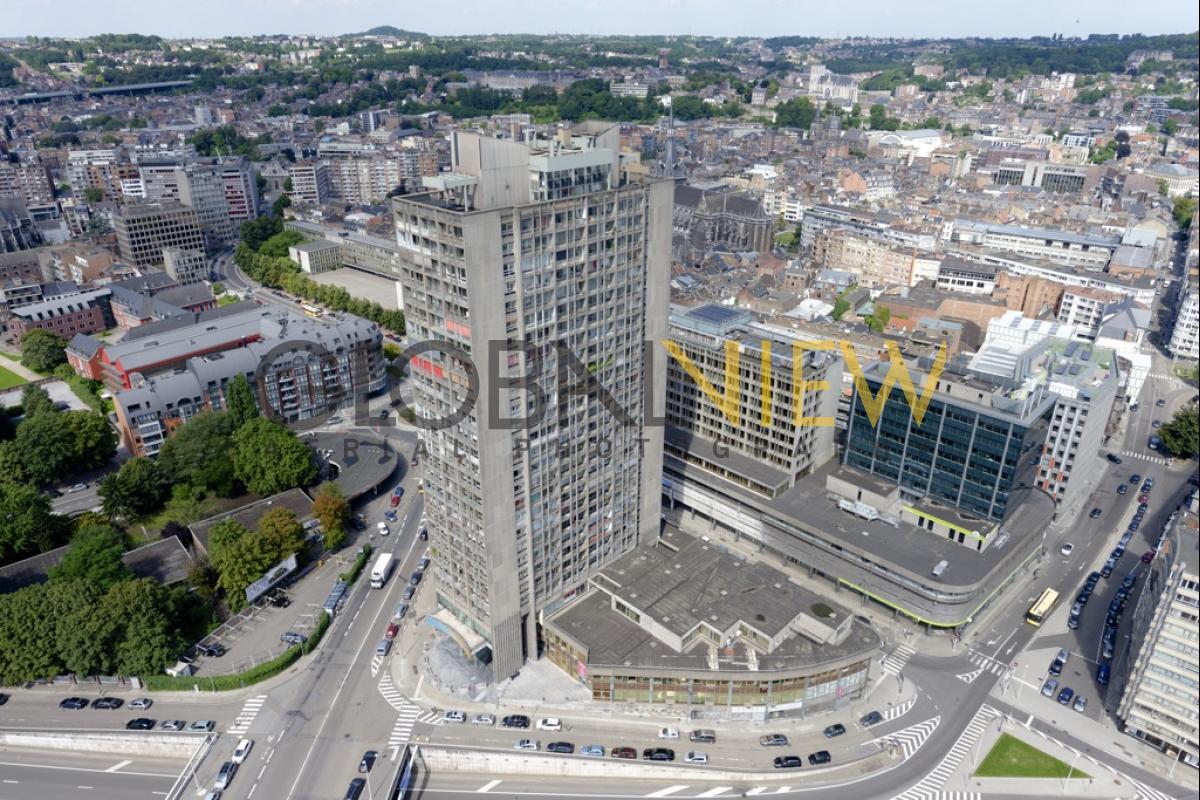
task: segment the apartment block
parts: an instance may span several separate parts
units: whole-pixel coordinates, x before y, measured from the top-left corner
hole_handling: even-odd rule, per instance
[[[1178,357],[1194,360],[1200,359],[1200,287],[1191,282],[1182,292],[1170,341],[1168,347],[1172,354]]]
[[[1200,667],[1200,561],[1198,522],[1194,500],[1189,507],[1179,509],[1168,526],[1148,568],[1138,573],[1138,579],[1146,582],[1133,615],[1133,638],[1129,653],[1121,656],[1130,660],[1129,675],[1117,712],[1124,732],[1194,768],[1200,767],[1200,725],[1196,711],[1200,701],[1197,678]]]
[[[1075,326],[1077,335],[1083,339],[1094,341],[1099,333],[1108,308],[1122,301],[1121,295],[1103,290],[1084,287],[1064,289],[1060,302],[1057,315],[1058,322]]]
[[[113,220],[122,259],[136,266],[162,264],[164,259],[163,250],[167,248],[176,248],[186,250],[205,250],[205,238],[196,210],[184,205],[169,203],[148,203],[123,206]]]
[[[108,301],[111,292],[106,288],[92,291],[54,297],[14,309],[8,322],[9,330],[18,341],[30,330],[37,328],[49,331],[69,341],[78,334],[98,333],[114,325]]]
[[[21,201],[27,206],[39,206],[54,203],[54,187],[48,166],[35,157],[31,160],[13,162],[0,159],[0,199],[16,199]]]
[[[594,122],[559,131],[555,138],[521,143],[461,132],[451,134],[452,171],[424,180],[427,192],[392,199],[410,339],[435,341],[452,351],[425,353],[411,361],[417,416],[439,418],[474,400],[458,423],[422,431],[426,513],[431,538],[439,549],[434,575],[438,603],[499,680],[537,656],[540,618],[586,592],[589,580],[612,561],[659,535],[662,483],[662,428],[644,425],[646,414],[662,415],[666,370],[645,371],[644,344],[666,336],[673,185],[668,182],[640,182],[619,170],[619,128]],[[572,370],[595,379],[605,391],[568,392]],[[479,394],[468,391],[477,373]]]
[[[300,204],[318,205],[327,202],[331,197],[330,177],[326,163],[322,161],[305,161],[292,164],[289,169],[289,177],[292,187],[289,194],[295,203]]]
[[[1120,238],[1062,231],[978,222],[960,219],[955,221],[953,226],[952,241],[962,244],[997,250],[1071,266],[1104,269],[1121,243]]]
[[[209,276],[207,256],[203,250],[192,249],[188,250],[173,247],[163,248],[163,267],[166,273],[181,285],[197,283],[208,280]]]

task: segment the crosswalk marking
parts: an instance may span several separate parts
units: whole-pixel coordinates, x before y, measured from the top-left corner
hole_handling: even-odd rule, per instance
[[[732,789],[733,787],[714,787],[695,796],[699,798],[717,797]]]
[[[968,673],[958,674],[956,678],[968,684],[972,683],[983,673],[983,669],[981,668]]]
[[[242,708],[235,719],[234,724],[228,728],[228,733],[235,734],[245,733],[253,722],[268,697],[269,696],[264,694],[249,699],[244,703]]]
[[[370,668],[372,677],[376,676],[383,663],[383,656],[376,654],[372,658]]]
[[[940,724],[940,716],[938,716],[887,735],[872,740],[876,743],[899,746],[901,750],[902,760],[907,761],[928,739]]]
[[[396,688],[389,672],[385,672],[378,685],[378,689],[387,703],[397,711],[397,719],[389,736],[388,747],[405,745],[410,741],[413,727],[418,723],[432,723],[440,718],[432,712],[423,712],[421,707],[410,701]]]
[[[1135,800],[1173,800],[1172,796],[1165,794],[1165,793],[1142,784],[1126,776],[1129,781],[1137,790]]]
[[[1137,451],[1123,451],[1121,456],[1147,461],[1152,463],[1163,464],[1167,464],[1167,459],[1160,456],[1153,455]]]
[[[947,800],[952,797],[958,800],[978,800],[980,794],[969,792],[945,793],[941,792],[942,787],[971,751],[992,719],[998,715],[997,711],[986,705],[982,705],[977,711],[966,728],[936,767],[921,780],[903,793],[896,796],[893,800]]]
[[[666,797],[688,788],[688,785],[674,785],[645,795],[645,797],[657,798],[658,797]]]
[[[1004,676],[1008,669],[1005,664],[977,651],[972,650],[968,652],[968,660],[974,665],[999,677]]]
[[[747,796],[755,796],[767,794],[785,794],[791,792],[792,787],[788,786],[784,786],[776,788],[772,787],[758,786],[747,791]]]
[[[888,709],[882,713],[883,721],[890,721],[898,718],[908,712],[912,708],[915,703],[915,698],[911,698],[903,704]]]
[[[911,657],[915,654],[915,650],[905,645],[901,645],[896,648],[883,659],[882,666],[884,674],[898,675]]]

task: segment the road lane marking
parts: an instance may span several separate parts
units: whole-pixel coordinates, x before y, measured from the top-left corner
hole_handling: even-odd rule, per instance
[[[62,765],[38,764],[14,762],[0,762],[0,766],[7,766],[34,769],[43,769],[86,772],[91,773],[104,773],[108,770],[101,769]],[[175,779],[179,775],[142,772],[135,772],[127,771],[120,774],[126,776],[149,777]]]
[[[476,790],[475,789],[476,793],[486,793],[497,786],[503,781],[499,780],[493,780]]]
[[[130,760],[124,760],[112,766],[104,771],[111,773],[116,772],[133,762]]]
[[[664,797],[678,792],[688,788],[688,785],[674,785],[645,795],[645,797],[651,798]]]
[[[86,790],[92,790],[94,787],[91,786],[79,785],[78,784],[77,789]]]
[[[716,797],[723,794],[727,791],[731,791],[733,787],[714,787],[695,796],[698,798]]]

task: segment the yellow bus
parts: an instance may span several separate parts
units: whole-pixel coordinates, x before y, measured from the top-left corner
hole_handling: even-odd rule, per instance
[[[322,316],[323,312],[320,308],[310,304],[300,304],[304,314],[313,318],[318,318]]]
[[[1026,622],[1035,626],[1040,626],[1053,609],[1059,596],[1058,592],[1052,589],[1045,589],[1026,613]]]

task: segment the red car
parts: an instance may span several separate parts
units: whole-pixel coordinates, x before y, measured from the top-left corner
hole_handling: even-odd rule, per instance
[[[621,759],[637,759],[637,751],[631,747],[619,747],[613,747],[611,751],[611,757]]]
[[[1149,498],[1149,494],[1141,494],[1138,499],[1139,503],[1144,503],[1142,504],[1148,503]]]
[[[398,507],[400,503],[401,498],[396,495],[392,495],[389,502],[392,508]]]
[[[1149,550],[1144,553],[1141,558],[1142,563],[1148,564],[1151,563],[1155,556],[1155,550]]]
[[[389,640],[393,640],[397,637],[399,630],[399,625],[393,621],[387,627],[385,634],[385,638]]]

